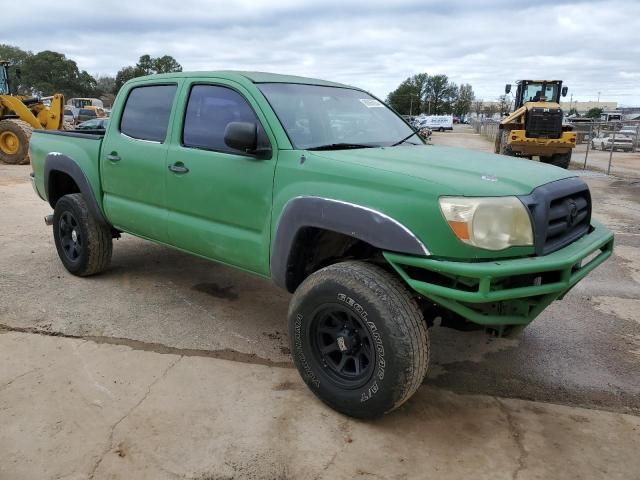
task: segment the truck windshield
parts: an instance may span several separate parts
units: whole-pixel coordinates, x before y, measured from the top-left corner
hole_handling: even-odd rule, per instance
[[[524,87],[523,96],[523,102],[545,101],[550,102],[554,102],[557,97],[556,96],[558,86],[557,84],[539,83],[530,83]]]
[[[417,135],[410,137],[414,131],[395,113],[379,101],[362,91],[346,88],[312,85],[277,83],[267,83],[258,85],[277,115],[294,147],[298,149],[331,149],[391,146],[405,139],[406,143],[423,144]]]

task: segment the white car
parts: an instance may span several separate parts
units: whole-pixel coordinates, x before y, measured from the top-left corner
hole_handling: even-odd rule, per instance
[[[64,109],[63,118],[64,122],[70,124],[70,125],[74,125],[75,121],[75,117],[73,111],[70,109],[66,108]]]
[[[630,136],[624,135],[619,132],[616,132],[615,141],[613,137],[613,133],[602,133],[598,136],[592,139],[591,144],[591,149],[600,149],[604,151],[610,151],[613,143],[613,150],[620,150],[628,152],[633,151],[634,145],[634,138]]]

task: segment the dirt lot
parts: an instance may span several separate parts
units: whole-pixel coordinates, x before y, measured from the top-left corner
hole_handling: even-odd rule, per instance
[[[584,177],[593,189],[595,215],[617,233],[616,256],[575,288],[564,301],[555,303],[517,339],[490,338],[481,332],[461,332],[436,326],[431,332],[435,358],[429,377],[416,396],[397,412],[375,422],[357,422],[326,409],[304,387],[291,365],[285,331],[288,296],[263,280],[126,235],[115,244],[112,269],[96,278],[80,279],[68,275],[56,257],[50,230],[41,219],[51,209],[34,195],[28,182],[29,167],[0,167],[0,479],[45,478],[188,478],[192,479],[261,478],[640,478],[640,375],[640,182],[586,172]],[[434,135],[434,143],[491,151],[490,143],[464,129]]]

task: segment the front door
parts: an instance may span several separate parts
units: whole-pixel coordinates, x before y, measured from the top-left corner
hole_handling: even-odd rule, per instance
[[[239,86],[222,82],[214,84],[193,83],[184,89],[189,91],[183,108],[183,124],[179,131],[174,132],[168,153],[167,190],[167,205],[169,212],[169,240],[171,244],[194,253],[260,274],[267,274],[269,259],[270,223],[273,182],[276,158],[264,159],[231,148],[224,143],[225,128],[231,122],[255,122],[264,142],[274,143],[271,133],[264,129],[264,119],[254,100]]]
[[[167,145],[166,140],[168,134],[173,105],[178,85],[174,84],[162,85],[154,85],[133,87],[126,97],[124,108],[115,110],[123,113],[117,118],[111,118],[107,133],[103,139],[101,165],[102,186],[104,193],[104,207],[107,217],[114,226],[128,232],[162,242],[167,242],[167,215],[165,194]]]

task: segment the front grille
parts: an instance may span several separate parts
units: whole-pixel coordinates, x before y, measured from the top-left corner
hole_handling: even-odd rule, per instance
[[[562,124],[563,114],[561,108],[548,108],[534,107],[527,113],[526,124],[526,135],[530,138],[560,138],[562,134]]]
[[[560,249],[581,237],[589,231],[592,207],[589,189],[583,181],[577,178],[569,178],[550,183],[537,188],[529,195],[520,198],[530,211],[534,230],[534,242],[536,254],[544,255]]]

